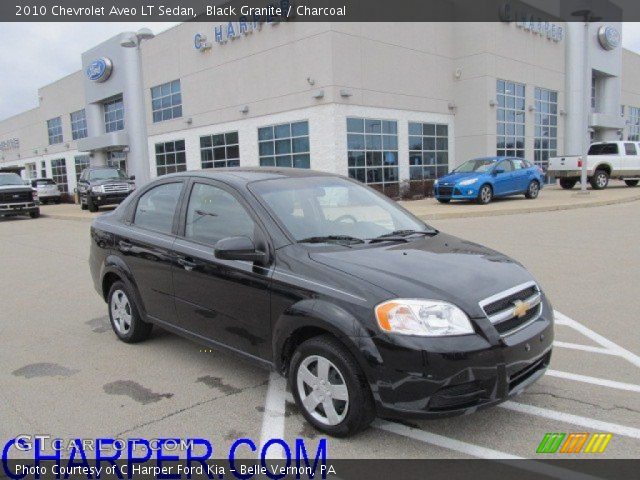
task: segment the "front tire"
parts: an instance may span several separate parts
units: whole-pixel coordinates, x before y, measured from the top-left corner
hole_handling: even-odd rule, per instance
[[[540,185],[538,181],[534,180],[530,182],[530,183],[524,196],[528,199],[535,199],[538,197],[540,189]]]
[[[630,187],[635,187],[638,185],[639,181],[640,180],[625,180],[625,184]]]
[[[559,183],[562,189],[569,190],[573,189],[577,182],[577,179],[567,178],[561,178]]]
[[[111,325],[117,337],[125,343],[136,343],[145,340],[151,332],[152,328],[152,324],[142,320],[139,309],[125,284],[116,280],[109,290],[108,299],[109,314]]]
[[[29,211],[29,216],[33,219],[39,218],[40,216],[40,210],[38,209],[30,212]]]
[[[608,173],[604,170],[596,170],[590,180],[590,184],[594,190],[601,190],[606,188],[608,184],[609,178]]]
[[[485,205],[491,202],[493,197],[493,192],[492,187],[488,184],[484,184],[480,189],[476,201],[479,204]]]
[[[367,428],[375,417],[375,406],[370,388],[358,364],[351,354],[340,342],[330,335],[322,335],[303,342],[296,350],[291,360],[289,372],[289,384],[297,405],[307,421],[317,429],[327,434],[337,437],[347,437]]]
[[[451,199],[441,198],[436,198],[439,203],[445,204],[449,203]]]
[[[89,211],[92,212],[97,212],[99,208],[97,205],[95,205],[91,197],[92,196],[87,196],[87,206]]]

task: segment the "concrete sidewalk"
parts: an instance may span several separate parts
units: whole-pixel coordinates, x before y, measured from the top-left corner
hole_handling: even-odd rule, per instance
[[[538,199],[534,200],[526,200],[523,195],[504,199],[495,199],[490,205],[477,205],[473,203],[452,202],[448,204],[440,204],[433,198],[419,200],[398,202],[420,218],[425,220],[489,216],[574,209],[630,202],[640,200],[640,187],[632,188],[628,187],[622,182],[612,181],[607,189],[600,191],[589,190],[589,194],[584,196],[580,195],[578,186],[570,191],[563,190],[557,186],[550,186],[543,189]],[[104,212],[112,210],[116,207],[103,207],[96,214],[81,210],[78,204],[61,204],[40,206],[42,215],[51,218],[82,221],[89,221]]]

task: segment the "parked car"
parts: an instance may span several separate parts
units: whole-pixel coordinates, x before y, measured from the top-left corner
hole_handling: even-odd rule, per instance
[[[112,328],[119,339],[130,344],[146,339],[154,324],[214,348],[226,349],[287,375],[296,402],[306,419],[319,430],[335,436],[347,436],[367,427],[376,415],[399,418],[431,418],[468,413],[507,400],[540,378],[549,364],[553,338],[553,309],[531,274],[519,263],[495,251],[435,230],[368,186],[343,177],[300,169],[235,169],[191,171],[163,176],[139,189],[113,211],[94,219],[91,229],[90,268],[96,290],[106,300]]]
[[[607,187],[610,178],[624,180],[628,186],[633,187],[638,185],[640,178],[640,142],[617,141],[615,142],[596,142],[591,145],[586,158],[587,178],[593,189],[599,190]],[[584,156],[562,156],[549,159],[548,173],[559,179],[560,186],[565,189],[572,189],[580,179]]]
[[[470,160],[464,163],[448,174],[435,181],[434,188],[434,193],[437,200],[441,203],[448,203],[452,200],[474,200],[480,204],[489,204],[493,198],[524,194],[526,198],[533,199],[537,198],[544,183],[544,174],[542,170],[527,160],[507,157],[485,157]]]
[[[112,167],[90,167],[83,170],[77,182],[77,189],[78,199],[82,210],[88,210],[92,212],[97,212],[100,206],[118,204],[120,203],[135,189],[134,176],[128,177],[124,171],[120,169]]]
[[[39,179],[35,179],[31,181],[31,186],[36,189],[38,193],[38,197],[41,204],[45,204],[49,202],[53,202],[57,204],[61,203],[61,192],[58,186],[53,179],[45,178],[41,178]]]
[[[0,216],[7,216],[28,215],[32,218],[36,218],[40,216],[40,210],[38,204],[38,194],[36,190],[29,185],[25,185],[23,180],[17,173],[4,173],[0,172]]]

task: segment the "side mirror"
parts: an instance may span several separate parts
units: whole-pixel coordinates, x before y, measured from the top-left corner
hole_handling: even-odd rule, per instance
[[[131,180],[135,180],[135,175],[132,175],[128,178]]]
[[[499,169],[495,169],[493,170],[493,174],[496,175],[500,174],[505,173],[505,170],[501,168]]]
[[[214,247],[214,257],[225,260],[239,260],[255,262],[262,262],[266,257],[265,253],[257,250],[252,240],[245,236],[239,236],[235,237],[229,237],[219,240]]]

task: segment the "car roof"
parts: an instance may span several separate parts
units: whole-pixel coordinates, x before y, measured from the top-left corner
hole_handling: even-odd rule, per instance
[[[219,169],[214,168],[197,170],[192,170],[163,176],[158,178],[177,177],[193,177],[193,176],[216,179],[236,184],[246,184],[257,181],[290,178],[332,177],[338,177],[338,175],[313,170],[297,168],[273,167],[232,167],[230,168]]]

